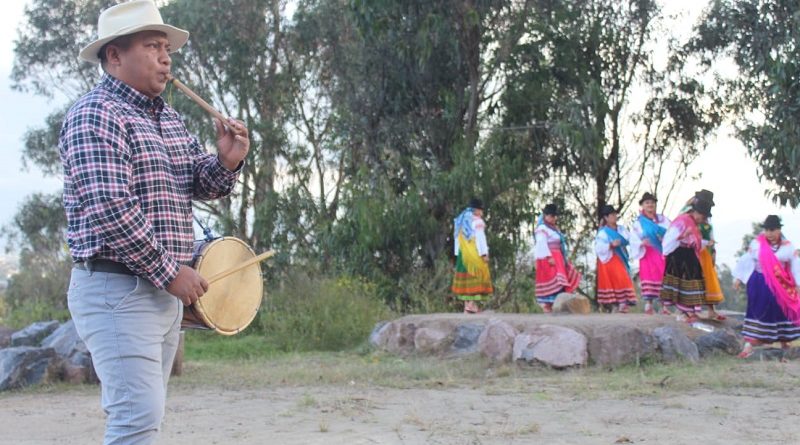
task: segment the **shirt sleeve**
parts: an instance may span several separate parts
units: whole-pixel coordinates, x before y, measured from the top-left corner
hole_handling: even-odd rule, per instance
[[[747,251],[740,256],[732,273],[733,277],[746,284],[755,269],[757,258],[757,245],[754,249],[752,242]]]
[[[479,219],[475,219],[473,222],[473,226],[475,233],[476,247],[480,256],[488,255],[489,251],[487,242],[485,234],[485,225],[483,221]]]
[[[236,183],[239,173],[244,166],[242,161],[233,172],[223,166],[217,155],[207,153],[195,138],[187,135],[190,139],[189,149],[193,156],[193,198],[200,200],[209,200],[221,198],[229,194],[232,190]]]
[[[662,251],[664,256],[668,255],[677,249],[680,245],[679,240],[682,230],[681,228],[675,225],[671,225],[666,232],[662,241]]]
[[[791,251],[791,257],[790,264],[791,272],[794,278],[796,286],[800,286],[800,259],[798,255],[797,251],[795,251],[794,246],[790,243],[788,247]]]
[[[638,221],[635,221],[632,226],[629,239],[629,251],[631,260],[637,260],[641,259],[644,255],[646,251],[643,242],[642,230],[641,225]]]
[[[62,155],[76,194],[92,230],[106,245],[114,251],[131,270],[152,282],[156,287],[163,289],[176,277],[180,266],[155,238],[153,227],[144,215],[138,198],[130,193],[130,187],[132,171],[131,156],[124,125],[116,119],[113,110],[104,109],[102,104],[84,107],[71,114],[65,124],[61,140]]]
[[[599,231],[595,238],[595,252],[597,257],[601,262],[605,264],[612,258],[613,254],[610,244],[610,242],[605,232]]]
[[[535,241],[534,254],[535,260],[544,259],[551,257],[550,250],[548,246],[548,239],[547,233],[542,230],[536,230],[534,233]]]

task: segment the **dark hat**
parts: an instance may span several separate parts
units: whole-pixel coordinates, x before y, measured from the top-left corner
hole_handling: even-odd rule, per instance
[[[613,213],[618,213],[618,211],[611,205],[605,205],[600,208],[600,212],[599,212],[601,217],[605,217]]]
[[[544,215],[559,215],[558,208],[555,203],[550,203],[545,206],[543,211]]]
[[[656,197],[656,196],[649,192],[645,192],[642,197],[639,201],[639,205],[643,204],[644,201],[651,200],[656,202],[658,201]]]
[[[713,192],[710,191],[705,189],[701,189],[700,191],[695,192],[694,200],[699,200],[704,201],[708,203],[712,208],[715,204],[713,200]]]
[[[470,199],[468,206],[469,207],[473,209],[478,209],[482,210],[484,209],[483,202],[479,199],[475,197],[474,197]]]
[[[693,203],[691,209],[700,213],[708,217],[712,216],[711,212],[711,208],[712,204],[704,200],[696,199]]]
[[[761,225],[764,229],[771,230],[777,229],[782,227],[782,223],[780,217],[776,215],[768,215],[765,220]]]

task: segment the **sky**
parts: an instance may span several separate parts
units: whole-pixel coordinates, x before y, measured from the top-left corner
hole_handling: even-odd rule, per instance
[[[672,217],[678,209],[679,201],[687,199],[697,190],[704,188],[714,191],[713,225],[717,239],[718,262],[734,267],[735,253],[741,246],[741,238],[751,231],[751,222],[762,221],[769,214],[779,214],[784,220],[784,234],[800,246],[800,213],[787,208],[780,208],[763,195],[767,185],[758,180],[756,163],[747,156],[743,145],[723,132],[711,141],[709,147],[691,167],[691,177],[700,176],[698,180],[687,180],[678,189],[671,207],[659,210]],[[8,225],[25,197],[36,192],[54,192],[61,189],[61,179],[46,177],[34,167],[29,171],[24,170],[21,158],[23,136],[27,130],[40,126],[48,114],[63,104],[49,102],[47,98],[11,91],[9,78],[13,62],[13,45],[27,0],[5,0],[0,18],[0,108],[2,112],[0,122],[0,225]],[[683,23],[687,26],[694,22],[707,0],[672,0],[667,3],[667,13],[683,12],[687,18]]]

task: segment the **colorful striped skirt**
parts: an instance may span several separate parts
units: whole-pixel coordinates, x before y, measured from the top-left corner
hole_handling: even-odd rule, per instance
[[[676,305],[680,311],[687,313],[699,313],[704,303],[705,289],[701,266],[694,249],[686,247],[679,247],[667,256],[664,277],[660,297],[664,305]]]
[[[724,301],[724,297],[718,277],[712,254],[708,249],[704,248],[701,252],[699,260],[700,262],[704,279],[705,293],[704,300],[704,304],[718,304]]]
[[[782,311],[774,295],[767,285],[763,274],[756,271],[750,277],[747,284],[747,294],[748,300],[747,309],[741,334],[746,338],[758,340],[765,343],[778,342],[788,342],[800,338],[800,328],[789,321]]]
[[[455,294],[462,300],[481,300],[485,297],[493,293],[493,288],[490,275],[487,269],[482,277],[480,274],[470,274],[463,260],[461,251],[456,258],[456,267],[451,290]]]
[[[535,292],[538,304],[552,304],[559,293],[566,292],[574,292],[578,287],[581,277],[580,273],[563,257],[560,248],[549,249],[554,263],[552,266],[547,259],[536,259]]]
[[[650,246],[646,246],[644,255],[639,261],[639,275],[641,288],[641,292],[643,299],[652,300],[659,298],[662,286],[662,282],[665,269],[665,260],[663,255],[657,248]]]
[[[597,304],[622,304],[635,305],[637,300],[632,280],[629,273],[620,257],[614,254],[610,260],[606,263],[602,263],[598,258],[597,263]]]

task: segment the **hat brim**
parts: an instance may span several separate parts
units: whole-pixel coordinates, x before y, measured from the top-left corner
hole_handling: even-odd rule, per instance
[[[175,52],[185,45],[189,37],[189,32],[185,30],[164,24],[148,24],[146,25],[139,25],[119,30],[116,33],[97,40],[91,43],[82,49],[79,54],[79,59],[89,62],[97,64],[101,61],[98,55],[101,48],[106,44],[119,37],[145,31],[157,31],[165,33],[170,44],[170,52]]]

